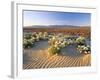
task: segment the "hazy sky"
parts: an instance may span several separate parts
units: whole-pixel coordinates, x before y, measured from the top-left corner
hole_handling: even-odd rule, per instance
[[[67,12],[56,12],[42,11],[28,11],[26,10],[22,12],[24,13],[23,17],[24,21],[23,24],[24,26],[28,26],[41,25],[68,25],[83,26],[90,26],[91,24],[91,14],[89,13],[81,13]]]

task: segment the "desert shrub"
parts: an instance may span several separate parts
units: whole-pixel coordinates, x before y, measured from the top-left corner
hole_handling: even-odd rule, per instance
[[[38,36],[36,36],[36,41],[39,41],[41,38]]]
[[[86,43],[86,42],[85,38],[80,36],[80,38],[79,36],[76,40],[76,43],[79,45],[85,45]]]
[[[51,36],[53,37],[49,39],[48,43],[51,45],[55,45],[56,40],[57,42],[57,37],[55,36]]]
[[[48,49],[49,56],[50,55],[52,55],[59,54],[60,50],[60,49],[55,46],[50,46]]]
[[[81,45],[83,46],[78,45],[77,50],[78,48],[79,52],[85,54],[89,54],[91,50],[90,47],[91,46]]]
[[[59,46],[62,48],[68,45],[67,41],[64,41],[60,43]]]
[[[29,48],[33,46],[33,44],[34,44],[32,39],[24,39],[23,44],[24,49],[25,48]]]
[[[23,36],[25,37],[23,38],[27,39],[31,39],[32,38],[32,34],[27,34]]]
[[[41,40],[42,38],[43,40],[43,34],[44,33],[40,32],[37,34],[37,38]]]
[[[42,38],[44,40],[48,40],[49,39],[48,34],[47,32],[44,32]]]
[[[34,32],[31,34],[33,35],[31,36],[36,38],[36,34],[38,33]]]
[[[31,33],[25,34],[23,38],[24,38],[23,41],[23,46],[24,48],[28,48],[32,47],[35,42],[38,41],[42,40],[43,39],[44,40],[48,38],[47,35],[48,37],[48,33],[46,32],[42,33],[44,32],[40,32],[36,33],[38,32],[35,32]]]
[[[64,48],[62,47],[68,46],[68,42],[65,38],[63,35],[62,37],[59,33],[59,36],[55,35],[55,37],[53,34],[52,38],[50,38],[48,42],[50,45],[51,47],[53,45],[59,47],[60,48]]]
[[[48,33],[46,32],[44,32],[44,36],[47,37],[48,35]]]

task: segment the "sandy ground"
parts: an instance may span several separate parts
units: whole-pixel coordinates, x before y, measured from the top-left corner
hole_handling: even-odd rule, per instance
[[[50,56],[47,51],[48,50],[44,50],[34,51],[34,52],[31,50],[24,50],[23,57],[24,55],[24,59],[25,61],[23,63],[23,69],[32,69],[47,68],[53,68],[68,67],[76,67],[87,66],[91,66],[91,54],[84,55],[72,57],[72,56],[57,55]]]

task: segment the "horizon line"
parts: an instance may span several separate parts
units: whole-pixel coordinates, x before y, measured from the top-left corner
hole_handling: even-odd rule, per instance
[[[25,27],[30,27],[34,26],[32,27],[37,26],[46,26],[44,27],[49,26],[47,27],[54,26],[63,26],[68,27],[69,26],[69,27],[73,26],[78,27],[88,27],[86,26],[91,27],[91,25],[27,25],[29,26],[22,26]]]

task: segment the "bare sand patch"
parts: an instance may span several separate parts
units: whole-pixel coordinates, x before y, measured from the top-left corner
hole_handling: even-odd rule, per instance
[[[28,52],[28,50],[24,50],[24,51],[23,55],[28,56],[25,58],[29,58],[28,59],[27,63],[24,63],[23,65],[23,69],[33,69],[48,68],[53,68],[68,67],[76,67],[87,66],[91,66],[91,54],[84,55],[80,56],[74,56],[76,57],[69,56],[65,55],[67,56],[61,55],[55,55],[51,56],[49,55],[47,50],[45,50],[33,51],[33,52],[29,50]]]

